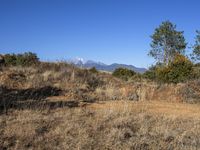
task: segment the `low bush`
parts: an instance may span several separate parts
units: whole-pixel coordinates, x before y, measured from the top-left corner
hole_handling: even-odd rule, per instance
[[[39,59],[35,53],[30,52],[26,52],[22,54],[6,54],[4,57],[6,67],[7,66],[17,66],[15,65],[19,66],[17,65],[22,66],[26,66],[35,65],[39,63]]]
[[[156,70],[156,74],[158,81],[168,83],[175,83],[184,82],[192,78],[194,78],[193,64],[192,63],[189,59],[182,55],[178,54],[177,54],[172,62],[171,62],[166,66],[162,67],[158,67]]]
[[[89,79],[88,77],[86,82],[88,86],[88,89],[94,91],[97,87],[102,86],[104,82],[98,77],[94,75],[90,76]]]
[[[198,79],[200,79],[200,63],[196,63],[195,65],[194,63],[193,70],[193,78]]]
[[[154,66],[152,66],[149,68],[150,69],[146,71],[142,76],[143,78],[151,80],[155,80],[156,78],[156,65]]]
[[[90,72],[95,74],[99,72],[98,71],[95,67],[93,67],[89,69]]]
[[[200,71],[197,66],[194,66],[192,62],[186,57],[183,55],[177,54],[171,62],[167,65],[161,64],[157,64],[154,66],[150,67],[150,69],[143,74],[143,78],[148,79],[162,83],[178,83],[187,81],[190,79],[195,79],[199,77],[200,75]]]
[[[129,79],[132,81],[141,81],[143,76],[142,74],[138,73],[137,73]]]
[[[10,66],[15,66],[16,65],[17,57],[15,54],[6,54],[4,57],[5,65],[9,66],[12,65]]]
[[[112,75],[119,78],[127,81],[127,80],[137,74],[132,70],[131,70],[124,68],[117,68],[113,73]]]

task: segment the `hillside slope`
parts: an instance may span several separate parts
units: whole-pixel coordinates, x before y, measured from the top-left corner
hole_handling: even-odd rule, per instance
[[[175,149],[179,150],[200,149],[200,109],[199,100],[200,94],[199,87],[200,85],[198,81],[191,81],[187,83],[175,85],[161,85],[143,80],[140,82],[136,81],[128,82],[115,78],[110,74],[101,72],[97,73],[93,73],[88,70],[77,68],[71,65],[63,63],[41,63],[40,65],[29,67],[4,67],[0,72],[0,149],[67,149],[71,150],[76,149],[100,149],[147,149]],[[197,103],[195,104],[187,104],[189,103]]]

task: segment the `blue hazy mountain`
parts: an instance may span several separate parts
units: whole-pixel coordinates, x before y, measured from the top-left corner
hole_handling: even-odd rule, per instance
[[[144,68],[139,68],[132,65],[122,64],[114,63],[110,65],[105,64],[101,62],[92,61],[92,60],[85,61],[84,59],[80,58],[77,58],[73,59],[68,61],[68,62],[75,65],[75,66],[83,68],[90,68],[94,67],[98,70],[112,72],[116,69],[119,68],[126,68],[134,71],[139,73],[143,73],[148,69]]]

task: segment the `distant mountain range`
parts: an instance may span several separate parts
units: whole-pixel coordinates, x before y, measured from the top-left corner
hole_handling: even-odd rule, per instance
[[[132,65],[121,64],[115,63],[114,63],[110,65],[105,64],[101,62],[96,62],[91,60],[85,61],[85,60],[81,58],[77,58],[75,59],[69,60],[68,62],[77,66],[77,67],[86,68],[90,68],[94,67],[98,70],[112,72],[116,69],[119,68],[126,68],[134,71],[139,73],[143,73],[148,69],[144,68],[139,68]]]

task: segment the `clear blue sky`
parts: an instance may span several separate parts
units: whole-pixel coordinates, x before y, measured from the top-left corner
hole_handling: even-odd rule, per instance
[[[42,60],[55,60],[72,58],[77,57],[99,61],[109,64],[114,62],[121,63],[132,64],[139,67],[147,67],[155,61],[147,56],[151,39],[150,36],[154,30],[162,21],[169,20],[177,24],[178,30],[184,30],[186,39],[190,43],[192,43],[195,35],[195,30],[200,29],[200,14],[199,10],[200,2],[199,0],[0,0],[0,53],[20,53],[26,51],[36,52]]]

